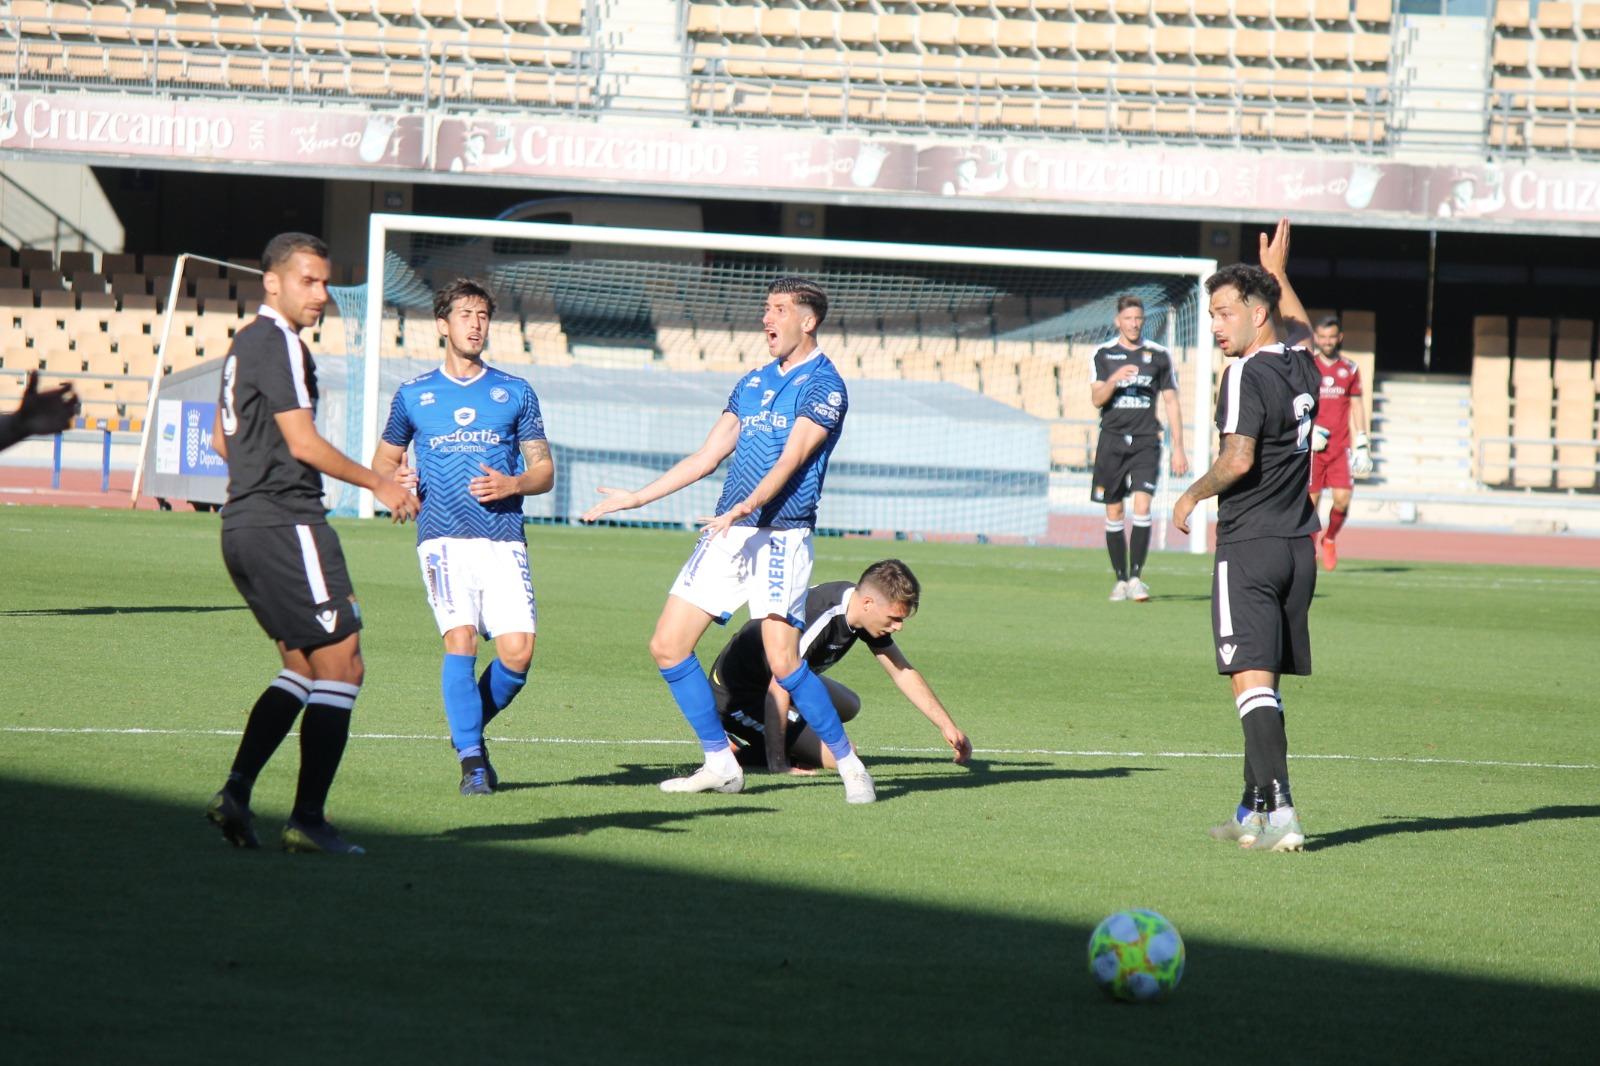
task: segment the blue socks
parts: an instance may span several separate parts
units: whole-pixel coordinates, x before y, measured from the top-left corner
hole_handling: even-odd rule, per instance
[[[482,724],[485,728],[500,712],[512,702],[525,685],[529,672],[513,672],[498,659],[494,658],[479,677],[478,688],[482,712]]]
[[[692,652],[686,659],[675,665],[659,670],[681,711],[697,735],[704,750],[707,754],[727,750],[730,746],[717,711],[713,691],[696,656]]]
[[[823,682],[802,659],[800,666],[788,676],[778,679],[779,684],[788,692],[793,703],[809,726],[829,749],[837,761],[849,757],[853,750],[842,723]]]
[[[443,658],[441,673],[441,686],[446,717],[453,744],[461,758],[481,754],[483,730],[485,717],[475,676],[476,656],[446,653]]]

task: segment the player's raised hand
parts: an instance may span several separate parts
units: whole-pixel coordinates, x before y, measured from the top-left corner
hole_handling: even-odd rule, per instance
[[[413,495],[409,489],[393,479],[380,479],[379,483],[373,490],[374,498],[391,513],[392,521],[396,524],[401,524],[416,517],[420,503],[417,497]]]
[[[1290,223],[1286,217],[1278,222],[1275,232],[1270,239],[1266,233],[1259,234],[1259,259],[1261,267],[1276,278],[1286,275],[1290,244]]]
[[[594,522],[608,514],[619,511],[633,509],[643,505],[636,492],[613,487],[601,486],[596,489],[603,498],[601,502],[592,507],[581,516],[583,522]]]
[[[13,431],[18,438],[58,433],[68,429],[81,406],[71,383],[40,391],[38,385],[38,371],[27,372],[22,398],[14,415]]]
[[[514,496],[521,495],[519,478],[504,473],[480,462],[480,468],[484,473],[469,480],[469,494],[480,503],[485,504]]]

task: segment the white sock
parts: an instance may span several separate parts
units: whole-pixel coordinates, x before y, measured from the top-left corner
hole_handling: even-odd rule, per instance
[[[721,777],[730,777],[736,775],[739,771],[739,766],[731,746],[718,751],[705,753],[705,767]]]
[[[1292,806],[1288,807],[1279,808],[1271,812],[1269,816],[1269,823],[1274,827],[1281,827],[1290,823],[1295,817],[1295,810]]]
[[[853,749],[849,755],[841,759],[836,760],[838,772],[842,773],[849,771],[865,771],[865,765]]]

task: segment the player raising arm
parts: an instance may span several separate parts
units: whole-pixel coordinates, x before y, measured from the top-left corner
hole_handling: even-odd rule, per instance
[[[1212,600],[1216,671],[1229,676],[1244,737],[1245,790],[1234,817],[1212,835],[1254,849],[1301,851],[1306,840],[1290,792],[1280,675],[1312,672],[1308,615],[1317,579],[1310,535],[1318,525],[1306,491],[1319,378],[1311,351],[1283,343],[1306,336],[1304,310],[1288,282],[1289,223],[1282,220],[1271,243],[1261,238],[1261,267],[1238,264],[1221,269],[1206,281],[1216,343],[1226,357],[1238,359],[1224,370],[1215,411],[1222,449],[1211,469],[1185,491],[1174,507],[1174,523],[1187,533],[1194,506],[1213,495],[1219,498]]]
[[[769,285],[763,320],[766,344],[773,361],[739,380],[702,447],[636,492],[601,486],[602,501],[582,516],[586,522],[656,501],[711,474],[725,457],[733,456],[713,520],[707,522],[670,592],[650,642],[650,651],[678,706],[699,737],[705,764],[692,775],[662,782],[664,792],[740,792],[745,777],[723,729],[712,688],[693,650],[712,620],[724,623],[742,603],[758,621],[769,670],[835,758],[849,803],[871,803],[876,797],[871,777],[851,745],[825,685],[798,653],[811,560],[811,534],[829,459],[841,433],[848,405],[845,383],[818,343],[815,335],[827,312],[827,297],[819,287],[803,278],[783,277]]]
[[[973,747],[921,674],[911,665],[892,637],[919,607],[920,585],[905,563],[891,558],[870,565],[857,582],[831,582],[811,587],[806,598],[806,626],[800,638],[799,653],[815,673],[822,675],[860,641],[866,644],[904,696],[933,724],[953,750],[955,763],[967,763]],[[759,620],[751,620],[725,645],[712,666],[710,679],[725,730],[741,745],[737,756],[742,765],[765,765],[776,773],[799,767],[836,767],[832,753],[808,726],[789,731],[789,723],[800,719],[791,709],[787,691],[774,682],[765,657]],[[861,708],[860,696],[842,684],[824,676],[823,681],[843,722],[852,721]]]
[[[461,795],[490,795],[499,783],[484,740],[484,729],[524,687],[534,651],[537,612],[525,537],[522,498],[550,491],[556,475],[537,396],[528,381],[484,364],[483,354],[496,302],[477,282],[460,278],[434,295],[435,324],[446,345],[443,365],[400,385],[372,465],[382,474],[396,472],[419,491],[418,552],[425,589],[444,643],[441,683],[445,714],[461,772]],[[494,641],[496,656],[479,676],[476,667],[479,634]],[[402,468],[408,445],[416,447],[417,468]]]
[[[208,805],[207,816],[236,847],[259,847],[249,804],[254,782],[304,709],[300,732],[301,766],[293,810],[282,833],[285,851],[362,854],[361,848],[344,840],[324,816],[325,802],[347,742],[352,711],[365,675],[358,637],[363,624],[338,537],[327,523],[323,502],[322,475],[370,490],[398,523],[415,516],[418,503],[403,486],[348,458],[316,432],[314,418],[319,391],[315,363],[298,332],[317,323],[327,302],[331,267],[324,242],[304,233],[284,233],[271,240],[262,254],[264,301],[257,317],[236,334],[225,361],[212,445],[228,461],[228,497],[221,516],[222,555],[231,579],[281,656],[282,669],[252,707],[227,783]]]

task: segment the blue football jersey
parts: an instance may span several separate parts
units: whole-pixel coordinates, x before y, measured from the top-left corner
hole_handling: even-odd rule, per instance
[[[813,527],[829,459],[839,439],[848,406],[848,395],[844,382],[832,362],[819,350],[814,357],[783,374],[775,361],[741,379],[732,390],[725,410],[740,418],[740,434],[716,509],[718,515],[749,495],[778,461],[796,419],[806,418],[828,431],[824,443],[802,464],[781,491],[757,511],[737,524],[780,529]]]
[[[480,463],[512,476],[522,472],[520,444],[547,438],[537,397],[528,381],[487,365],[479,375],[467,381],[453,379],[440,367],[401,384],[394,397],[382,440],[402,448],[414,443],[421,509],[417,522],[419,542],[438,537],[475,538],[502,541],[524,541],[522,498],[517,496],[484,504],[470,496],[468,481],[483,474]]]

